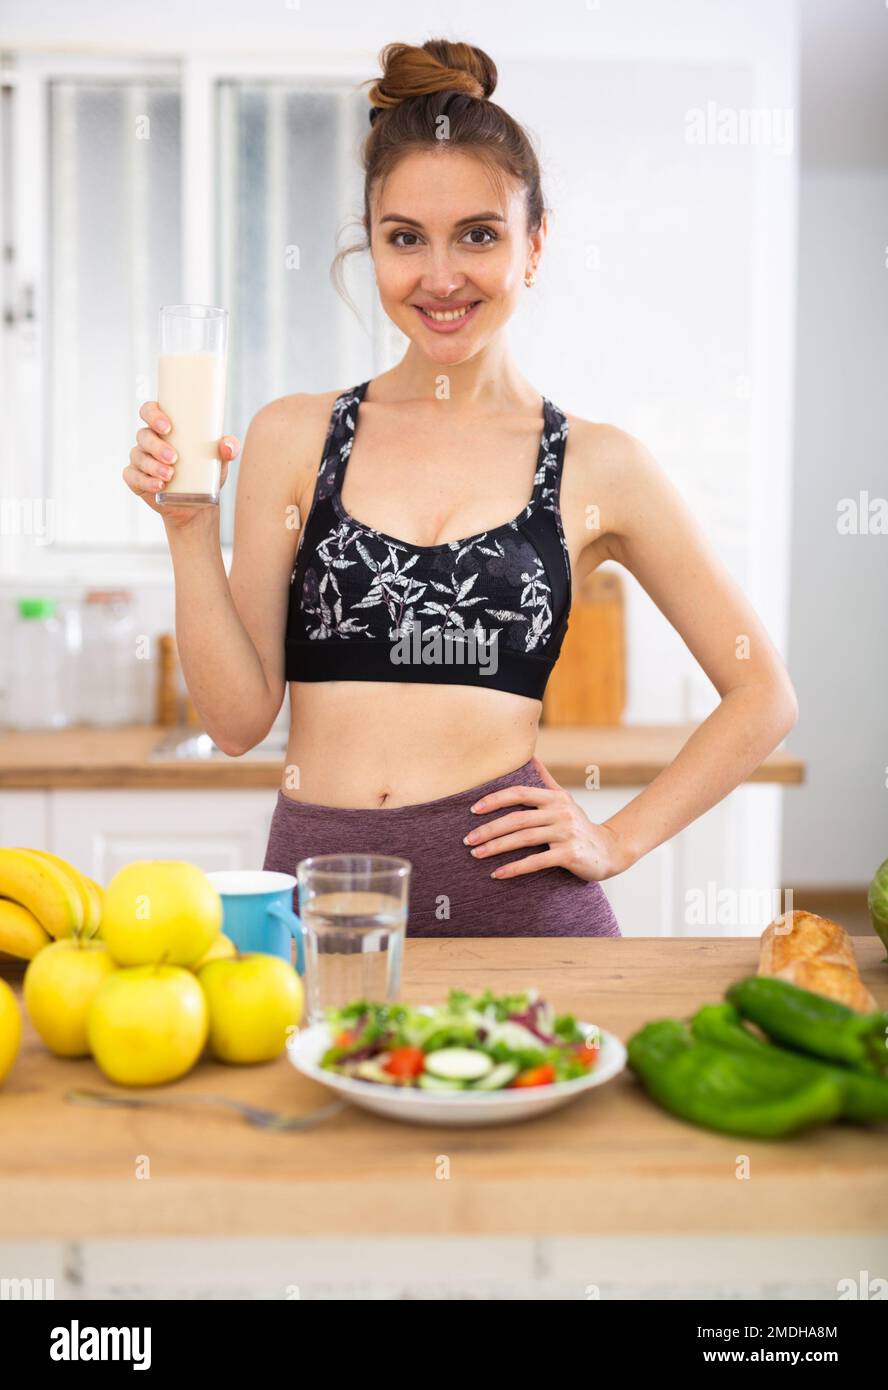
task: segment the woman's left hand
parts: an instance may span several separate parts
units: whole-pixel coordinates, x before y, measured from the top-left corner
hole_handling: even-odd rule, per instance
[[[549,849],[500,866],[491,872],[493,877],[504,878],[559,866],[588,881],[604,880],[622,872],[635,861],[629,849],[609,827],[591,822],[567,790],[558,784],[536,756],[533,760],[545,783],[545,787],[517,786],[503,788],[484,797],[471,808],[476,813],[486,813],[513,804],[531,808],[513,812],[476,827],[465,839],[476,857],[483,858],[532,845],[549,845]]]

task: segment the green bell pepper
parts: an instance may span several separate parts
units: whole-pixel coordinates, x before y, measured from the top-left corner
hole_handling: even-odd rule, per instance
[[[729,1133],[774,1139],[837,1117],[843,1105],[843,1089],[829,1071],[814,1076],[808,1064],[791,1056],[762,1056],[752,1048],[748,1052],[694,1039],[686,1023],[666,1018],[646,1025],[628,1040],[628,1063],[653,1098],[673,1114],[692,1123]]]
[[[726,997],[744,1017],[755,1023],[772,1039],[831,1062],[837,1062],[873,1074],[888,1074],[888,1013],[881,1011],[861,1015],[842,1004],[774,977],[752,976],[737,982],[728,989]]]
[[[785,1050],[754,1035],[745,1025],[737,1009],[731,1003],[704,1005],[691,1019],[691,1032],[696,1039],[744,1052],[751,1051],[766,1055],[792,1059],[807,1064],[812,1075],[828,1072],[842,1086],[844,1094],[841,1115],[845,1118],[865,1123],[888,1121],[888,1078],[857,1071],[849,1067],[834,1065]]]

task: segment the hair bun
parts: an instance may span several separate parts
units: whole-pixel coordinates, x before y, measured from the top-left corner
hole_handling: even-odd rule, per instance
[[[383,48],[379,60],[384,72],[367,93],[371,105],[370,124],[383,112],[411,98],[428,95],[440,91],[455,91],[480,100],[490,98],[497,84],[497,69],[492,59],[483,51],[471,45],[439,39],[430,39],[421,46],[393,43]]]

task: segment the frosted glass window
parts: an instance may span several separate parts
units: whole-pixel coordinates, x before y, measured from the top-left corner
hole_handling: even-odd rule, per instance
[[[219,83],[218,248],[219,302],[231,311],[226,429],[243,438],[252,416],[265,403],[284,394],[344,389],[362,379],[372,359],[373,279],[368,255],[348,257],[347,287],[359,317],[342,301],[330,280],[330,265],[338,245],[361,239],[361,230],[352,221],[361,213],[362,185],[358,154],[360,139],[368,127],[366,94],[345,89],[297,89],[285,82]],[[222,495],[222,537],[230,540],[237,468],[233,469]]]
[[[56,539],[65,546],[131,549],[133,545],[164,546],[161,523],[127,491],[121,475],[140,424],[137,407],[152,393],[156,366],[159,305],[178,300],[181,276],[180,97],[175,83],[65,80],[50,84],[50,144],[48,401],[49,495],[56,501]]]

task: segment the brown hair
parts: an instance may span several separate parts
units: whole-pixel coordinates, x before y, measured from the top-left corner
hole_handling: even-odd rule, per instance
[[[379,79],[369,79],[370,129],[361,149],[364,183],[363,241],[337,251],[331,272],[335,286],[344,294],[341,273],[345,256],[370,249],[370,197],[376,183],[384,180],[405,155],[418,149],[466,148],[483,161],[499,189],[506,174],[525,187],[528,232],[539,229],[544,208],[538,159],[528,132],[501,107],[490,100],[498,79],[495,64],[485,52],[468,44],[430,38],[421,47],[398,43],[388,44],[379,55],[383,73]],[[446,118],[447,139],[441,139],[442,117]]]

